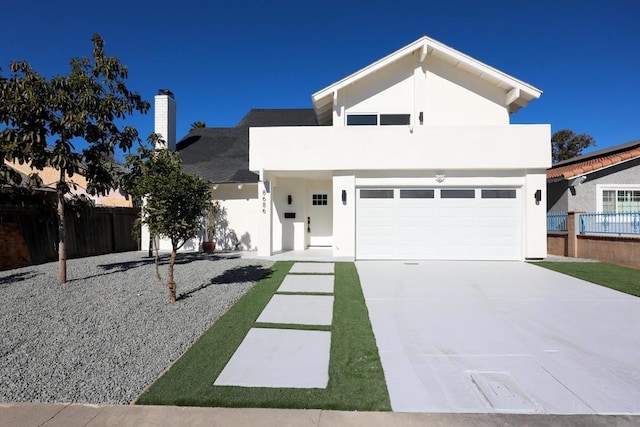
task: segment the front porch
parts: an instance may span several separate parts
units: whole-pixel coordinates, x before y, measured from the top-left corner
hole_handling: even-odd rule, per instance
[[[335,179],[330,171],[309,171],[291,172],[266,171],[261,174],[262,179],[259,183],[258,194],[261,209],[258,227],[258,257],[280,257],[275,259],[301,259],[318,258],[324,261],[327,257],[342,256],[336,252],[335,212],[342,207],[340,195],[335,188]],[[353,253],[346,253],[350,257]]]
[[[302,250],[288,250],[280,251],[269,256],[261,256],[255,251],[244,251],[239,253],[240,257],[244,259],[255,259],[279,261],[299,261],[322,262],[353,262],[355,257],[338,257],[334,256],[332,247],[313,247]]]

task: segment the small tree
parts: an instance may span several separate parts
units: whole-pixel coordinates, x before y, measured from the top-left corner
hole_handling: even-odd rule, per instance
[[[174,303],[176,299],[177,285],[174,279],[174,268],[177,252],[188,240],[195,237],[200,229],[202,214],[209,207],[211,198],[208,182],[199,177],[184,172],[177,154],[167,150],[155,151],[142,146],[138,151],[138,155],[128,155],[126,163],[131,172],[124,181],[124,187],[134,195],[146,198],[142,213],[142,221],[148,228],[152,236],[167,237],[171,242],[172,248],[166,281],[161,279],[157,263],[157,246],[156,249],[156,271],[161,282],[169,287],[170,302]],[[152,134],[148,140],[154,145],[163,142],[157,134]]]
[[[135,128],[128,126],[121,127],[116,123],[136,111],[146,113],[150,106],[139,94],[129,91],[124,83],[129,71],[114,57],[108,57],[103,50],[104,42],[96,33],[92,39],[93,45],[92,58],[73,59],[70,64],[71,69],[68,75],[46,79],[33,70],[26,62],[15,61],[10,64],[11,75],[7,78],[0,75],[0,124],[6,125],[0,132],[0,151],[4,159],[15,160],[21,163],[28,162],[35,170],[42,170],[47,166],[55,168],[59,173],[56,189],[57,195],[58,245],[59,262],[58,283],[66,283],[65,196],[71,192],[68,179],[82,168],[88,183],[87,192],[92,195],[105,194],[117,184],[116,171],[110,159],[116,148],[128,151],[139,138]],[[0,183],[16,184],[18,180],[15,174],[11,173],[2,165]],[[87,147],[80,151],[76,150],[74,143],[79,140],[85,141]],[[28,178],[33,183],[38,183],[39,177],[35,174]]]
[[[551,139],[552,145],[552,157],[553,163],[570,159],[580,154],[584,149],[596,145],[594,138],[586,134],[577,135],[573,130],[563,129],[554,133]]]

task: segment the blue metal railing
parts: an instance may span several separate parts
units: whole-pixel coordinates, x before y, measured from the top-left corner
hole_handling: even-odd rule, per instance
[[[636,235],[640,237],[640,212],[629,212],[627,213],[585,213],[580,215],[579,228],[580,235],[589,233],[594,234]]]
[[[568,232],[567,225],[567,217],[568,217],[567,213],[548,213],[547,216],[547,232]]]

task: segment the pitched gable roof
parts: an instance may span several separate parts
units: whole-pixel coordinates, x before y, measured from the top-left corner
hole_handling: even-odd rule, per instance
[[[183,163],[183,168],[186,172],[195,174],[214,183],[254,183],[258,181],[258,176],[254,173],[249,171],[249,127],[301,126],[309,126],[318,125],[312,109],[252,109],[244,117],[235,128],[194,128],[181,140],[177,144],[177,150]]]
[[[559,162],[547,170],[547,179],[556,181],[570,179],[592,172],[631,160],[636,158],[640,158],[640,140],[636,140],[631,142],[607,148]]]
[[[373,73],[407,55],[419,50],[422,61],[428,55],[434,55],[475,76],[505,90],[505,102],[509,107],[509,112],[513,113],[526,106],[531,100],[539,98],[542,93],[540,89],[515,78],[429,37],[424,36],[419,39],[364,68],[325,88],[313,94],[312,99],[319,123],[323,124],[330,121],[334,93],[339,90]]]

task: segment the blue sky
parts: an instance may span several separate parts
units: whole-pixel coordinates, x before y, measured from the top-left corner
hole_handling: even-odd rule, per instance
[[[594,136],[600,149],[640,138],[640,2],[634,0],[437,1],[332,1],[312,2],[290,1],[155,1],[152,8],[145,2],[115,0],[108,2],[23,0],[3,3],[3,22],[0,28],[0,66],[5,74],[11,59],[25,59],[43,75],[66,74],[70,58],[90,55],[92,33],[99,32],[106,41],[106,53],[119,58],[129,69],[128,86],[151,102],[160,87],[173,90],[178,104],[178,139],[186,135],[192,122],[205,121],[208,126],[234,126],[250,108],[310,108],[311,94],[411,42],[425,34],[545,91],[541,97],[511,117],[512,123],[550,123],[553,131],[565,128]],[[144,138],[153,130],[153,113],[129,119]]]

